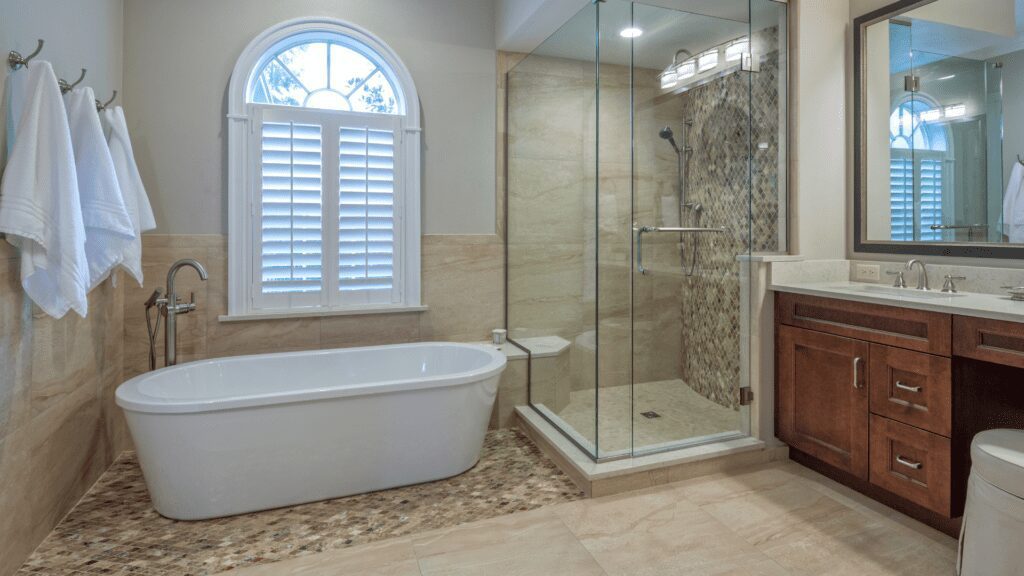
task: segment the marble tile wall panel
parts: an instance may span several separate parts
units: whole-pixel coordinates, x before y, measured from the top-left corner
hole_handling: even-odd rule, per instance
[[[199,311],[179,317],[179,357],[184,361],[235,355],[424,341],[479,341],[487,339],[491,330],[503,324],[503,247],[496,236],[425,236],[422,243],[422,279],[423,301],[429,308],[427,312],[374,315],[281,319],[222,323],[218,317],[227,313],[227,285],[226,238],[218,236],[145,235],[144,240],[145,287],[129,283],[124,298],[124,330],[125,376],[130,377],[148,370],[148,343],[143,303],[153,290],[166,284],[165,273],[176,259],[195,257],[208,267],[209,281],[202,282],[188,270],[182,271],[177,280],[181,295],[195,291]],[[157,353],[158,367],[163,365],[162,335]]]
[[[89,313],[85,320],[72,313],[59,320],[51,319],[26,298],[20,284],[20,261],[16,250],[0,241],[0,347],[0,576],[12,573],[129,443],[122,415],[114,403],[114,391],[122,380],[124,275],[120,275],[116,288],[109,279],[89,294]]]

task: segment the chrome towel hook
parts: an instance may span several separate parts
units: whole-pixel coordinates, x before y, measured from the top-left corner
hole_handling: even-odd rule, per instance
[[[81,73],[78,79],[73,83],[69,84],[66,80],[62,79],[59,80],[58,83],[62,94],[66,94],[75,88],[79,84],[83,81],[86,75],[87,71],[85,68],[81,68]]]
[[[96,103],[97,111],[102,111],[106,109],[110,104],[112,104],[117,97],[118,93],[117,90],[113,90],[113,94],[109,100],[103,103],[101,103],[97,98]]]
[[[11,69],[16,70],[26,65],[42,51],[44,44],[44,39],[38,39],[38,44],[36,49],[26,57],[24,57],[18,52],[14,50],[9,52],[7,60],[8,65]]]

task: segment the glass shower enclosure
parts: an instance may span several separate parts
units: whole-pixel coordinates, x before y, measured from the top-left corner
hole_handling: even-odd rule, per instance
[[[614,459],[749,435],[750,419],[743,382],[747,382],[745,281],[752,252],[785,252],[787,21],[786,4],[772,0],[661,0],[648,3],[606,0],[585,7],[533,52],[524,56],[507,74],[506,141],[507,328],[512,342],[529,353],[529,404],[594,460]]]

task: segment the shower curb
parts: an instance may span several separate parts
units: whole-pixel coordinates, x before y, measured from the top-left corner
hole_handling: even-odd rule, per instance
[[[589,497],[598,497],[636,490],[766,463],[788,459],[788,446],[773,447],[755,438],[738,438],[683,448],[676,450],[603,462],[595,462],[565,438],[547,421],[528,406],[517,406],[515,410],[515,424],[546,455]]]

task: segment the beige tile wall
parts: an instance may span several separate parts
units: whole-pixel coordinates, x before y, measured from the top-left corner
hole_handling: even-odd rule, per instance
[[[115,288],[109,279],[90,294],[88,318],[82,319],[72,312],[59,321],[48,317],[26,298],[20,284],[20,260],[12,246],[0,240],[0,575],[11,574],[129,442],[123,418],[113,399],[114,389],[122,381],[124,276]]]
[[[222,322],[217,318],[227,312],[226,236],[145,235],[144,240],[144,262],[145,286],[128,285],[125,296],[125,378],[133,376],[148,370],[148,344],[143,303],[155,288],[165,286],[167,270],[176,259],[194,257],[207,267],[210,280],[203,282],[189,270],[183,270],[176,279],[180,297],[187,298],[190,291],[195,291],[199,311],[178,317],[179,362],[234,355],[423,341],[482,341],[488,339],[491,329],[503,326],[503,246],[497,236],[424,236],[422,246],[422,271],[423,303],[429,307],[427,312],[334,317]],[[163,351],[161,343],[157,352],[159,366],[163,366]]]

